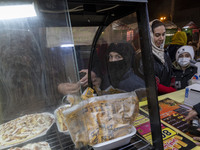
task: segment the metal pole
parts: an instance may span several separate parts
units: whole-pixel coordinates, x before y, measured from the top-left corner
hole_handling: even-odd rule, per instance
[[[171,7],[170,16],[170,20],[173,21],[174,16],[174,12],[175,0],[171,0]]]
[[[151,127],[152,139],[154,148],[157,150],[162,150],[163,148],[163,143],[161,130],[161,126],[159,108],[157,96],[157,89],[155,80],[154,65],[153,59],[152,50],[150,39],[149,24],[148,11],[147,7],[147,3],[141,3],[140,6],[142,7],[138,7],[137,14],[137,15],[139,30],[141,47],[142,57],[143,66],[145,78],[145,81],[147,89],[147,96],[148,102],[149,116]]]

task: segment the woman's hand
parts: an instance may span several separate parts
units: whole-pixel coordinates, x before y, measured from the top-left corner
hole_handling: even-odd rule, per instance
[[[96,76],[95,72],[91,71],[91,79],[94,86],[99,87],[100,87],[101,82],[101,78],[100,78]],[[81,79],[80,80],[81,85],[85,87],[88,86],[88,69],[84,69],[80,71],[81,72],[79,73],[84,72],[87,74]]]

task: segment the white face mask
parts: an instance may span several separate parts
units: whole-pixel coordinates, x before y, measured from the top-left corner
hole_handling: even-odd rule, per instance
[[[183,57],[178,59],[178,64],[182,67],[184,67],[190,64],[190,62],[191,58],[187,57]]]

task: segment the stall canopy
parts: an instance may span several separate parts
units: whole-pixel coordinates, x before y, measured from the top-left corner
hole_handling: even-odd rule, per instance
[[[199,27],[192,21],[189,22],[189,23],[182,27],[182,30],[186,32],[188,40],[188,44],[189,43],[193,45],[196,46],[199,40]]]
[[[189,22],[189,23],[184,26],[183,25],[183,29],[198,29],[198,26],[192,21]]]
[[[172,22],[168,20],[169,21],[165,21],[163,22],[165,25],[166,29],[177,29],[177,25]]]

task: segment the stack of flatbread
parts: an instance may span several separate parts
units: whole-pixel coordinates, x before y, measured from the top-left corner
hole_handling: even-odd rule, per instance
[[[0,126],[0,149],[3,148],[10,147],[18,144],[23,143],[27,141],[43,135],[46,134],[47,130],[51,127],[55,120],[53,115],[48,113],[38,113],[36,114],[32,114],[23,116],[8,122],[1,125]]]
[[[36,143],[31,143],[24,146],[20,148],[21,147],[17,147],[11,148],[8,150],[51,150],[51,149],[48,143],[46,142],[40,142]]]

